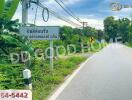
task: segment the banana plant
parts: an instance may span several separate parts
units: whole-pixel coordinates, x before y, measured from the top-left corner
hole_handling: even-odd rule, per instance
[[[0,45],[1,45],[0,49],[8,56],[8,55],[10,52],[11,47],[12,49],[15,48],[20,48],[22,50],[27,51],[31,54],[32,58],[34,56],[34,52],[33,52],[34,50],[31,45],[29,41],[26,39],[22,39],[22,38],[19,34],[19,30],[18,32],[20,25],[21,24],[16,21],[11,21],[11,20],[14,15],[19,4],[20,0],[0,0],[0,5],[1,3],[0,10]]]
[[[0,10],[0,18],[2,15],[2,13],[4,9],[5,1],[4,0],[0,0],[0,5],[1,3]]]
[[[12,18],[15,13],[20,1],[21,0],[0,0],[0,5],[1,3],[0,10],[0,18],[3,18],[9,20]]]
[[[0,45],[1,45],[0,49],[2,49],[7,56],[7,57],[11,54],[9,53],[13,51],[12,50],[19,53],[19,51],[15,51],[19,48],[19,50],[26,51],[29,53],[30,53],[31,58],[27,63],[26,61],[26,66],[29,67],[30,67],[30,63],[31,65],[34,60],[34,49],[32,47],[30,42],[25,39],[23,39],[19,36],[14,35],[13,37],[13,35],[5,34],[1,34],[0,37]],[[15,48],[17,49],[14,49]]]

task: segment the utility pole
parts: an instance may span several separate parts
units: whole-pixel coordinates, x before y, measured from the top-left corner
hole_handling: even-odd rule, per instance
[[[28,8],[29,0],[22,0],[22,21],[23,25],[26,25],[28,22]]]
[[[84,34],[84,28],[87,27],[87,22],[81,22],[83,26],[82,29],[82,38]],[[81,48],[83,48],[84,44],[83,43],[83,38],[79,39],[81,40]],[[82,52],[84,52],[83,49],[82,50]]]
[[[23,26],[26,26],[28,22],[28,12],[29,0],[22,0],[22,20]],[[23,75],[25,82],[26,89],[28,89],[32,90],[31,75],[31,71],[29,69],[25,69],[23,72]]]
[[[27,25],[28,23],[28,9],[30,5],[31,4],[29,3],[34,3],[38,5],[39,1],[40,0],[33,0],[30,2],[30,0],[22,0],[22,20],[23,26]],[[53,45],[53,40],[50,40],[50,66],[53,71],[53,58],[54,54]]]
[[[81,22],[83,26],[83,31],[85,27],[87,27],[88,22]]]
[[[87,27],[88,23],[89,22],[81,22],[83,26],[82,28],[83,30],[82,31],[82,35],[84,35],[84,28]]]

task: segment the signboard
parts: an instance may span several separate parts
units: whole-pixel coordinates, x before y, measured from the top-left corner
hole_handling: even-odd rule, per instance
[[[25,26],[20,28],[20,33],[24,36],[30,39],[31,40],[55,40],[59,39],[59,27],[57,26],[31,26],[33,27],[29,26]]]
[[[32,100],[32,92],[29,90],[0,90],[0,100]]]
[[[90,37],[90,43],[93,43],[95,41],[94,37]]]

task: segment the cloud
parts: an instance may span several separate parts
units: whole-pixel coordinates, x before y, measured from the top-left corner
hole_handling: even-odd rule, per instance
[[[58,3],[54,0],[45,0],[47,1],[43,1],[42,4],[46,5],[49,9],[53,10],[58,13],[62,13],[60,14],[65,13],[66,13]],[[60,1],[58,0],[60,3],[60,4],[64,5],[62,4],[64,3],[65,6],[69,8],[69,7],[73,6],[77,6],[74,4],[78,4],[77,3],[82,1],[80,0],[63,0]],[[61,4],[61,1],[64,2],[62,3]]]
[[[52,19],[51,19],[47,22],[46,23],[41,20],[38,20],[36,24],[39,26],[43,25],[48,26],[64,26],[65,25],[70,26],[75,28],[76,27],[65,22],[60,20],[55,20],[54,18]],[[104,29],[103,20],[91,19],[82,19],[85,20],[87,23],[88,21],[88,26],[98,29],[99,29],[103,30]]]
[[[104,28],[103,23],[103,18],[99,18],[99,16],[97,16],[93,13],[89,14],[84,14],[78,13],[77,16],[78,14],[79,18],[83,20],[88,22],[88,25],[94,28],[101,29],[103,29]],[[40,9],[39,8],[38,13],[36,24],[39,26],[63,26],[65,25],[75,27],[69,24],[54,17],[50,16],[50,17],[49,21],[45,23],[42,19],[42,17],[41,13],[42,9]],[[62,10],[54,0],[49,1],[51,2],[47,2],[49,4],[47,5],[51,7],[54,9],[56,9],[56,12],[61,15],[66,17],[66,18],[75,21],[73,22],[77,22],[74,20],[69,16],[65,14],[64,15],[64,10],[62,13]],[[29,13],[29,17],[28,21],[29,23],[33,23],[34,21],[35,11],[35,7],[33,11],[30,7]],[[20,19],[20,23],[21,21],[21,10],[22,8],[20,4],[19,6],[16,13],[13,18],[14,19]],[[65,1],[63,0],[66,5],[73,5],[74,7],[74,4],[79,2],[82,0],[65,0]],[[45,2],[43,2],[43,4],[47,3]],[[82,9],[81,7],[80,9]]]
[[[113,12],[113,16],[117,16],[115,17],[119,19],[120,18],[124,18],[125,17],[130,18],[132,14],[132,9],[128,8],[124,8],[126,9],[122,9],[121,11]]]
[[[65,0],[64,3],[68,5],[72,5],[81,1],[82,0]]]
[[[82,0],[61,0],[63,1],[65,5],[72,5],[81,1]],[[45,3],[48,4],[55,4],[55,0],[46,0]],[[58,1],[59,1],[60,0],[58,0]]]
[[[103,20],[99,19],[83,19],[88,22],[88,26],[98,29],[104,30],[102,29],[104,29]]]
[[[106,3],[115,2],[115,0],[104,0],[105,3],[108,2]],[[118,1],[120,0],[116,0],[116,3]]]
[[[64,26],[64,25],[73,27],[74,28],[76,27],[70,24],[68,24],[68,23],[53,17],[50,17],[49,21],[48,22],[44,22],[40,16],[39,15],[36,21],[36,25],[41,26]],[[90,18],[87,18],[82,17],[81,19],[87,22],[88,22],[88,26],[98,29],[104,30],[102,29],[104,29],[103,20],[104,19],[97,19],[93,18],[93,20],[91,17],[95,15],[91,15]],[[13,18],[14,19],[20,19],[20,23],[21,21],[21,13],[19,12],[17,12]],[[34,17],[31,15],[29,15],[28,22],[30,23],[34,23]],[[68,19],[72,20],[71,19],[70,16]]]

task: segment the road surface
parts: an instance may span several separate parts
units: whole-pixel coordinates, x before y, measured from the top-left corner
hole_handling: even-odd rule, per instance
[[[132,100],[132,49],[122,45],[118,44],[111,44],[98,53],[94,55],[94,57],[88,61],[85,65],[72,80],[67,86],[60,94],[56,99],[57,100]]]

